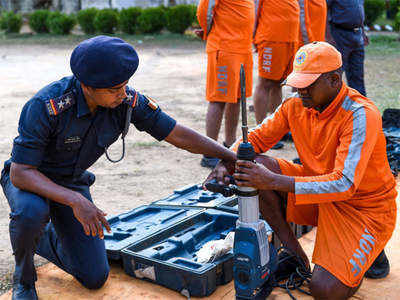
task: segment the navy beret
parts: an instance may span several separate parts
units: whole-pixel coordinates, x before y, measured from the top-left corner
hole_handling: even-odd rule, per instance
[[[78,80],[88,86],[95,88],[108,88],[119,84],[129,79],[135,72],[139,63],[139,58],[134,48],[129,44],[123,40],[118,38],[105,36],[96,36],[81,43],[75,48],[71,56],[70,63],[72,72]]]

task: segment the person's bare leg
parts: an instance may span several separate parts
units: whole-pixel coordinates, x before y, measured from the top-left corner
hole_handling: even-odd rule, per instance
[[[259,203],[261,213],[263,217],[271,227],[284,246],[289,249],[302,258],[306,265],[309,266],[309,260],[307,256],[298,241],[289,224],[286,220],[286,213],[283,206],[283,200],[282,194],[274,191],[260,190],[259,195],[260,200]],[[264,165],[272,171],[278,174],[282,174],[278,163],[274,158],[262,155],[256,157],[256,161]]]
[[[281,104],[282,100],[282,89],[280,83],[280,81],[277,81],[269,80],[267,86],[268,94],[267,96],[269,100],[268,112],[273,113],[280,104]]]
[[[268,112],[270,113],[274,112],[276,108],[280,105],[282,96],[282,90],[280,85],[280,81],[276,81],[268,79],[261,77],[259,77],[257,85],[254,94],[254,106],[255,116],[257,124],[260,124],[265,118]]]
[[[268,91],[265,83],[266,79],[259,76],[257,85],[255,90],[253,99],[255,116],[257,124],[260,124],[262,121],[266,116],[268,109]]]
[[[218,141],[218,137],[221,125],[224,110],[225,104],[224,102],[209,102],[208,107],[206,118],[206,135],[211,138]]]
[[[239,119],[240,105],[239,101],[236,103],[226,103],[225,108],[225,144],[229,146],[231,146],[236,140],[236,132]]]
[[[315,265],[312,275],[311,281],[309,286],[312,295],[314,299],[323,300],[342,300],[347,299],[354,295],[361,285],[361,283],[356,287],[350,287],[345,285],[331,273],[319,265]]]

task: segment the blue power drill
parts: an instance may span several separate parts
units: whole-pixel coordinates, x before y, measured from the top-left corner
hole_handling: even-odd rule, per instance
[[[258,190],[251,187],[242,187],[229,185],[229,187],[219,185],[214,180],[204,186],[212,192],[219,192],[226,196],[234,194],[238,195],[239,217],[236,226],[234,242],[234,263],[233,268],[234,282],[236,293],[236,299],[265,299],[273,288],[268,283],[271,273],[269,261],[270,261],[270,250],[265,222],[259,218],[259,203]],[[240,71],[241,100],[242,114],[242,126],[243,140],[238,149],[236,157],[240,160],[254,161],[256,155],[253,147],[248,141],[248,134],[246,104],[245,72],[242,64]]]

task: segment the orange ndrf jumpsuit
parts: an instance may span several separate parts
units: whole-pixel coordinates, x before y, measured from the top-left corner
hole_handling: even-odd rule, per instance
[[[281,159],[277,159],[283,175],[294,176],[295,182],[295,193],[288,193],[287,221],[301,224],[318,226],[313,258],[313,262],[325,268],[347,286],[354,287],[359,285],[365,273],[391,237],[396,222],[396,184],[388,163],[386,151],[386,143],[382,128],[382,121],[379,111],[372,101],[343,84],[340,92],[334,100],[321,114],[313,109],[304,107],[300,98],[292,97],[282,103],[275,112],[249,133],[249,139],[257,153],[263,153],[269,149],[290,130],[302,165],[295,164]]]

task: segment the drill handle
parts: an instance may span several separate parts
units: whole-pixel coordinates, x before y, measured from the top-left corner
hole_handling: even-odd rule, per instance
[[[229,197],[234,195],[236,190],[226,185],[222,185],[218,183],[216,179],[212,179],[212,180],[206,183],[205,185],[206,189],[212,192],[221,194],[225,197]],[[231,178],[231,182],[234,181],[232,176]]]
[[[243,142],[239,145],[237,153],[237,159],[240,160],[254,161],[256,156],[256,154],[252,145],[250,142]]]

